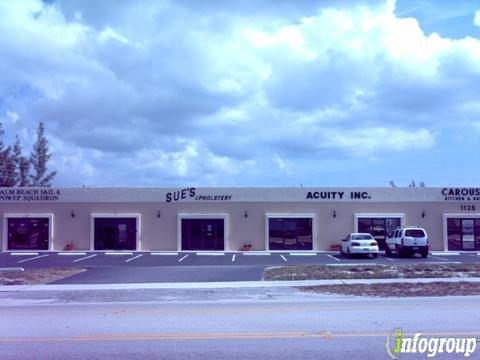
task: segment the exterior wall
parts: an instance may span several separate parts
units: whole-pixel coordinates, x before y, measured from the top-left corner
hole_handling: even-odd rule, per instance
[[[265,215],[275,213],[282,214],[311,213],[315,214],[315,234],[313,249],[317,251],[329,250],[331,245],[340,243],[340,239],[350,232],[355,231],[354,216],[361,213],[394,214],[405,213],[405,225],[416,225],[424,227],[428,233],[432,250],[446,250],[444,222],[444,214],[472,214],[462,209],[462,203],[454,202],[384,202],[380,203],[366,202],[211,202],[68,202],[54,203],[50,202],[2,202],[0,206],[0,215],[3,219],[5,214],[30,214],[34,213],[53,214],[53,250],[63,250],[67,243],[74,243],[79,250],[91,250],[91,213],[140,214],[140,236],[141,250],[177,251],[177,228],[178,214],[226,214],[228,223],[227,251],[237,251],[246,243],[253,244],[252,250],[266,250],[265,233]],[[4,221],[0,221],[2,241],[2,249],[6,251],[6,231]],[[469,202],[474,205],[480,210],[480,202]],[[332,217],[335,210],[337,217]],[[73,210],[75,217],[70,216]]]

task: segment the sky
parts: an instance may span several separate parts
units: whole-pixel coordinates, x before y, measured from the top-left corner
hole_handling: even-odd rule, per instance
[[[413,180],[432,186],[480,186],[480,1],[396,0],[343,1],[285,0],[174,0],[100,0],[0,0],[0,119],[6,131],[4,141],[8,143],[18,134],[26,151],[30,151],[39,120],[45,124],[52,157],[49,167],[58,171],[53,185],[64,187],[90,186],[105,187],[261,186],[348,187],[389,186],[390,180],[403,187]]]

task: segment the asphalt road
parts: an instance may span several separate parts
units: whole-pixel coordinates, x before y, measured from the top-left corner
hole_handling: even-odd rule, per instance
[[[222,253],[218,254],[204,253],[187,253],[183,252],[173,253],[137,252],[127,253],[74,253],[67,255],[60,253],[46,253],[15,255],[8,253],[0,253],[0,267],[46,268],[51,267],[81,267],[87,269],[87,271],[59,281],[56,283],[69,284],[102,283],[162,282],[250,281],[261,280],[265,267],[304,264],[330,264],[334,265],[351,264],[383,264],[387,265],[398,264],[439,263],[480,263],[480,257],[477,253],[453,255],[431,255],[425,259],[420,257],[408,258],[397,258],[381,255],[377,258],[346,258],[337,254],[288,252],[284,253]]]
[[[76,302],[75,294],[70,294],[70,299],[39,305],[40,300],[24,299],[13,306],[0,306],[0,353],[5,360],[28,359],[212,359],[387,359],[385,344],[387,334],[399,326],[406,334],[420,332],[428,336],[480,337],[479,297],[460,297],[389,299],[353,298],[304,294],[292,289],[289,294],[259,294],[257,288],[249,300],[234,291],[225,296],[195,293],[185,301],[151,301],[152,295],[144,297],[145,301],[139,302],[135,292],[121,299],[123,303],[113,302],[116,296],[104,291],[102,296],[95,298],[96,302]],[[465,358],[446,354],[437,358]],[[406,355],[405,358],[426,358],[426,354],[419,356]],[[478,349],[470,358],[478,358],[480,350]],[[165,300],[170,295],[163,293]]]

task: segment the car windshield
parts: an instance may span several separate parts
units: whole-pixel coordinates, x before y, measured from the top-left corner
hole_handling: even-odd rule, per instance
[[[373,240],[373,237],[371,235],[367,234],[362,234],[364,235],[354,235],[352,236],[352,240]]]
[[[405,232],[405,236],[408,237],[425,237],[425,234],[423,230],[419,229],[414,229],[412,230],[406,230]]]

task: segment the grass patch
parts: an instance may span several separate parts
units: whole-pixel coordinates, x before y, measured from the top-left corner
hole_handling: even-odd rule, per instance
[[[41,268],[37,269],[27,269],[22,272],[0,271],[0,285],[22,285],[45,284],[71,276],[86,271],[82,268]]]
[[[442,296],[457,296],[480,295],[480,283],[463,282],[462,281],[451,283],[438,282],[426,283],[406,283],[384,284],[359,284],[337,285],[328,285],[301,287],[297,288],[303,291],[308,292],[328,294],[336,294],[358,296],[381,297],[419,297]]]
[[[371,279],[394,278],[447,278],[456,277],[461,278],[476,277],[480,277],[480,264],[410,264],[388,265],[347,265],[343,266],[321,265],[300,265],[276,267],[267,268],[264,273],[263,280],[312,280],[335,279]]]

